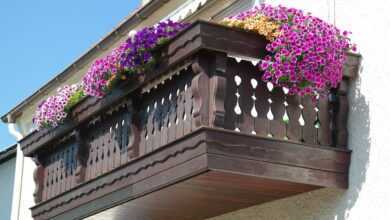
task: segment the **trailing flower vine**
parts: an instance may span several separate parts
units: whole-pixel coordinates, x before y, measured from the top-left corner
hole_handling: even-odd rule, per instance
[[[102,98],[110,91],[117,81],[129,79],[132,74],[145,74],[155,63],[155,58],[152,52],[157,46],[162,45],[168,40],[173,37],[182,30],[189,24],[170,21],[160,22],[152,27],[147,27],[138,31],[104,57],[94,61],[82,79],[82,83],[64,87],[57,90],[57,94],[49,97],[38,105],[36,112],[33,118],[33,122],[37,129],[55,127],[62,123],[67,117],[72,108],[76,105],[86,96],[93,96],[98,98]]]
[[[289,89],[290,94],[297,94],[301,96],[308,95],[315,96],[328,94],[331,89],[337,87],[342,79],[343,65],[346,59],[346,52],[350,50],[355,51],[357,47],[351,43],[349,38],[350,32],[344,31],[343,32],[333,25],[300,10],[281,6],[274,7],[263,3],[261,6],[232,17],[227,18],[221,22],[228,26],[242,28],[249,31],[253,31],[265,36],[269,42],[265,48],[270,54],[265,57],[259,64],[259,69],[263,72],[262,79],[267,82],[271,82],[278,86],[283,86]]]

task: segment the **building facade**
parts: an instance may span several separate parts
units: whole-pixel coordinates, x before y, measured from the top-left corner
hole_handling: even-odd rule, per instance
[[[10,219],[11,215],[12,203],[14,183],[15,174],[16,156],[16,145],[7,148],[0,153],[0,198],[1,196],[0,205],[0,219]]]
[[[349,94],[350,110],[348,121],[348,127],[349,133],[348,146],[352,151],[351,163],[349,173],[349,186],[347,190],[327,188],[305,193],[230,213],[214,218],[215,220],[242,219],[336,219],[386,219],[390,212],[386,205],[390,203],[390,193],[387,189],[390,179],[390,174],[388,173],[390,150],[387,149],[387,135],[390,131],[387,116],[390,112],[390,106],[386,101],[387,88],[385,84],[390,78],[390,69],[386,62],[389,57],[390,46],[386,43],[390,35],[390,17],[386,10],[390,7],[390,3],[384,0],[373,3],[361,0],[344,0],[340,1],[326,0],[319,0],[315,2],[306,0],[266,0],[265,3],[277,5],[281,4],[306,10],[344,29],[351,30],[353,34],[353,41],[358,44],[359,52],[362,56],[361,67],[359,71],[358,78],[351,82],[351,90]],[[31,119],[38,102],[49,95],[53,94],[59,86],[79,81],[93,60],[104,55],[126,38],[129,32],[155,23],[168,18],[175,20],[194,21],[198,19],[217,21],[226,16],[233,15],[241,11],[246,10],[264,1],[246,0],[171,0],[167,1],[153,0],[144,0],[140,9],[130,16],[110,34],[41,89],[12,110],[1,119],[10,125],[10,131],[20,140],[32,131]],[[23,157],[19,148],[16,160],[15,186],[13,198],[12,220],[24,220],[31,219],[29,208],[34,205],[32,197],[34,189],[29,183],[33,178],[33,163],[30,158]]]

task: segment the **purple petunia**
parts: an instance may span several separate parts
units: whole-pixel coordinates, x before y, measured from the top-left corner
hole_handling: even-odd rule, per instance
[[[302,10],[280,6],[275,7],[263,4],[260,6],[230,18],[243,21],[254,16],[265,16],[280,27],[280,34],[271,42],[267,44],[266,49],[270,54],[261,61],[259,68],[264,72],[262,76],[263,80],[279,86],[286,86],[292,94],[318,96],[316,95],[327,94],[331,88],[336,88],[342,79],[343,73],[343,67],[346,57],[346,52],[350,50],[355,51],[357,47],[350,43],[349,35],[351,33],[346,31],[341,32],[337,27],[309,14],[305,14]]]
[[[82,88],[80,84],[75,84],[70,86],[68,85],[58,89],[56,95],[48,97],[47,99],[43,101],[39,104],[36,112],[33,118],[33,122],[37,127],[37,129],[48,127],[55,127],[60,123],[67,117],[67,113],[64,110],[70,99],[72,95]]]

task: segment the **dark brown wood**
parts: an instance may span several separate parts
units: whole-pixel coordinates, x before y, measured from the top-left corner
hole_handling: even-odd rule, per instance
[[[98,219],[109,211],[119,215],[124,210],[131,206],[142,207],[140,212],[134,209],[126,214],[127,219],[143,219],[149,216],[154,216],[158,219],[163,218],[172,213],[179,219],[196,219],[200,215],[204,217],[211,217],[253,205],[278,199],[324,187],[347,187],[347,180],[350,151],[333,148],[307,146],[257,137],[223,129],[202,128],[146,156],[132,162],[118,169],[87,184],[82,184],[75,190],[32,208],[34,219],[54,219],[54,215],[61,219],[74,215],[86,217],[96,212],[100,213],[93,216]],[[93,208],[85,209],[88,203],[93,204]],[[115,206],[107,211],[102,210]],[[200,206],[206,202],[207,206]],[[119,190],[118,194],[113,192]]]
[[[44,167],[39,160],[38,157],[34,157],[33,160],[36,166],[33,175],[35,186],[34,194],[33,195],[35,203],[39,203],[40,202],[44,199],[43,196],[44,179],[45,171]]]
[[[292,141],[299,142],[301,142],[302,138],[302,129],[299,123],[299,119],[301,112],[299,105],[300,104],[299,97],[290,95],[288,96],[287,97],[287,104],[288,102],[287,110],[288,118],[289,116],[289,121],[287,125],[287,138]]]
[[[76,155],[76,159],[77,167],[75,171],[76,181],[77,183],[81,183],[85,180],[86,170],[88,159],[89,148],[86,144],[84,138],[83,140],[82,134],[80,130],[76,130],[75,134],[76,142],[79,146],[77,149]],[[65,172],[61,175],[65,176]],[[63,192],[66,190],[60,190]]]
[[[226,97],[227,82],[226,78],[227,58],[227,54],[223,53],[216,53],[214,59],[214,64],[209,75],[211,75],[210,82],[210,122],[212,126],[219,127],[224,127],[225,115],[225,105],[224,105]]]
[[[337,93],[334,98],[335,99],[333,104],[334,106],[334,137],[335,141],[334,142],[335,146],[340,147],[346,147],[348,143],[348,134],[347,125],[349,106],[347,93],[348,85],[348,79],[343,79],[343,81],[341,82],[339,90],[337,90]]]
[[[286,135],[286,125],[283,121],[283,116],[285,109],[283,103],[285,99],[284,100],[284,95],[283,91],[281,87],[277,87],[273,89],[271,96],[272,103],[271,104],[271,109],[273,116],[273,120],[270,121],[270,132],[271,134],[274,138],[282,140]]]

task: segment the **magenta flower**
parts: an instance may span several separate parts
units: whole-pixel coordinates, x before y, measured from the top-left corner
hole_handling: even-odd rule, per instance
[[[280,34],[271,42],[267,44],[266,49],[270,54],[261,61],[259,67],[263,72],[262,77],[264,81],[271,82],[278,86],[284,86],[288,87],[291,94],[306,95],[310,95],[315,96],[328,93],[331,88],[336,88],[342,79],[343,73],[343,67],[346,57],[346,52],[350,50],[356,51],[356,46],[350,43],[349,35],[351,33],[346,31],[341,32],[337,27],[309,14],[305,14],[302,10],[280,6],[275,7],[263,4],[260,6],[230,18],[244,21],[254,16],[260,15],[265,16],[280,27]]]

